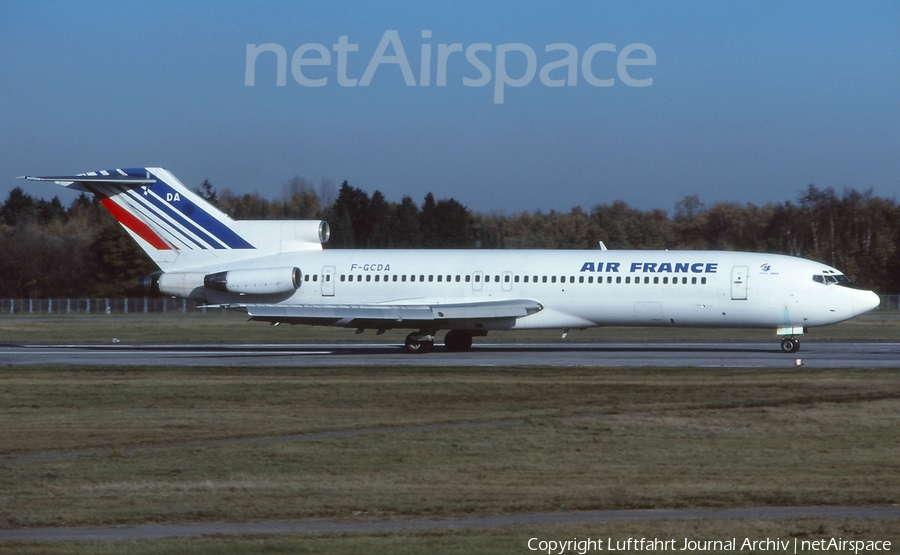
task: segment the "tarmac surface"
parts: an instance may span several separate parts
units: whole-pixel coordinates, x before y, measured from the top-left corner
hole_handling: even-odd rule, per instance
[[[179,537],[196,537],[214,534],[306,534],[368,532],[389,532],[407,530],[450,529],[473,529],[506,526],[525,526],[590,522],[645,521],[715,519],[758,520],[788,518],[856,518],[867,519],[900,517],[900,507],[811,506],[807,507],[757,507],[722,509],[680,509],[610,510],[531,513],[515,515],[438,519],[394,520],[363,519],[347,520],[310,519],[298,520],[277,520],[239,523],[215,522],[188,524],[147,524],[112,527],[97,527],[89,526],[8,530],[0,530],[0,541],[114,541]]]
[[[469,352],[448,352],[439,344],[428,354],[408,354],[398,344],[360,343],[308,344],[148,345],[113,344],[109,345],[0,345],[0,364],[13,365],[186,366],[285,366],[308,367],[355,366],[507,366],[710,367],[775,368],[795,366],[818,368],[835,368],[900,367],[900,342],[804,342],[799,353],[784,354],[777,339],[770,342],[641,342],[619,343],[606,342],[588,343],[566,342],[540,343],[476,343]]]

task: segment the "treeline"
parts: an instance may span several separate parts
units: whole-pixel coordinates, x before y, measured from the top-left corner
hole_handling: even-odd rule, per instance
[[[620,201],[598,205],[587,211],[577,207],[566,213],[552,211],[514,214],[473,212],[454,199],[437,199],[429,192],[420,204],[407,195],[398,202],[388,201],[378,190],[371,195],[344,182],[339,189],[325,179],[317,188],[307,179],[296,177],[284,184],[282,196],[271,201],[256,194],[239,195],[227,189],[219,192],[206,180],[196,191],[236,219],[326,219],[332,226],[332,239],[325,248],[491,248],[597,249],[599,240],[612,249],[714,249],[782,253],[821,261],[845,271],[851,278],[882,293],[900,293],[900,208],[895,201],[852,189],[840,193],[810,185],[794,200],[763,205],[723,203],[705,206],[697,196],[688,196],[677,204],[672,218],[663,210],[637,210]],[[139,296],[135,280],[157,269],[96,200],[83,194],[65,208],[56,197],[50,201],[35,199],[20,189],[14,189],[0,208],[0,291],[7,297]]]

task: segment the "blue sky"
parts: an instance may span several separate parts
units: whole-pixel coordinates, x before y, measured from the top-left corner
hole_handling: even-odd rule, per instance
[[[277,197],[291,176],[342,181],[397,202],[406,194],[420,202],[428,191],[484,212],[559,211],[622,200],[635,207],[671,210],[679,199],[695,194],[708,204],[721,201],[762,204],[792,199],[811,182],[821,187],[873,189],[876,195],[895,198],[900,188],[900,7],[898,2],[464,2],[430,4],[414,2],[59,2],[14,0],[0,3],[0,196],[21,185],[37,196],[68,195],[50,186],[16,181],[13,176],[63,174],[118,167],[163,166],[192,188],[208,178],[217,188]],[[333,47],[344,34],[359,50],[347,54],[347,78],[360,80],[387,31],[396,31],[417,84],[407,87],[399,63],[379,64],[369,86],[343,87],[338,82],[337,53]],[[499,45],[526,44],[535,54],[535,77],[522,87],[503,87],[503,104],[494,103]],[[439,44],[459,44],[464,49],[481,42],[492,48],[476,54],[492,73],[486,86],[465,86],[462,80],[480,77],[461,51],[447,57],[447,86],[435,86]],[[566,52],[543,50],[554,42],[574,45],[578,55],[575,86],[549,87],[541,82],[540,69]],[[332,57],[330,66],[302,66],[303,76],[328,80],[323,87],[305,87],[293,79],[290,62],[296,49],[308,43],[322,44]],[[648,44],[657,64],[627,66],[628,77],[653,80],[648,87],[629,87],[618,74],[617,57],[628,44]],[[279,44],[287,53],[286,84],[276,86],[276,54],[263,53],[257,58],[254,86],[245,86],[247,44]],[[587,48],[603,42],[616,48],[595,54],[590,70],[596,78],[615,79],[611,87],[591,86],[581,68]],[[527,69],[525,53],[514,51],[505,56],[509,78],[522,78]],[[419,86],[422,44],[431,44],[430,86]],[[565,67],[549,73],[554,80],[568,77]]]

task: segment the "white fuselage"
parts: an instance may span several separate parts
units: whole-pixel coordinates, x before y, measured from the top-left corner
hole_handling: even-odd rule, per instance
[[[515,299],[536,300],[544,309],[525,317],[487,323],[483,329],[579,328],[614,325],[635,326],[755,327],[785,329],[784,333],[802,333],[803,328],[833,324],[853,317],[878,306],[878,298],[873,292],[814,280],[814,275],[840,275],[837,270],[821,263],[783,255],[714,251],[642,251],[614,250],[568,251],[532,250],[327,250],[283,254],[203,268],[203,272],[296,265],[303,273],[301,286],[293,293],[257,300],[288,305],[444,304]],[[206,301],[212,303],[236,303],[248,301],[244,295],[206,291]],[[401,321],[388,327],[405,327]]]

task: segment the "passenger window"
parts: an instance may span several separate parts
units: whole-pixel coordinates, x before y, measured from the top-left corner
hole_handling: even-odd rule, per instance
[[[687,284],[687,277],[683,277],[682,280],[682,284]]]
[[[552,283],[556,283],[557,279],[557,277],[555,276],[551,276],[551,281]]]
[[[584,276],[579,276],[579,283],[584,283]]]
[[[407,281],[407,277],[406,275],[402,275],[401,278],[401,282],[405,282]]]
[[[528,283],[529,281],[529,276],[525,275],[523,279],[524,279],[524,283]]]
[[[616,279],[616,283],[619,284],[623,281],[622,280],[621,276],[617,276]]]
[[[663,277],[663,284],[668,284],[669,278],[667,277]]]
[[[654,284],[659,284],[659,278],[658,276],[654,276],[653,281]]]
[[[313,275],[313,278],[312,278],[314,282],[318,281],[318,275]]]
[[[593,276],[589,276],[588,279],[588,283],[593,283]]]
[[[547,283],[547,276],[543,276],[542,278],[542,282],[545,283]]]
[[[442,275],[438,275],[437,277],[437,281],[440,282],[442,282]]]
[[[520,276],[516,275],[514,278],[514,281],[515,283],[519,283]]]
[[[496,275],[494,281],[498,283],[500,282],[500,276],[498,275]]]
[[[697,279],[696,277],[692,277],[691,283],[693,284],[697,284]]]
[[[379,275],[375,275],[375,281],[379,283],[380,277]]]
[[[607,283],[610,284],[612,283],[612,276],[607,276]]]
[[[510,277],[511,276],[508,275],[504,276],[504,281],[505,283],[509,283],[510,281]]]
[[[480,277],[479,275],[475,275],[475,281],[476,283],[480,282]]]
[[[309,274],[305,274],[304,277],[304,281],[310,281],[310,276]]]
[[[644,281],[645,284],[649,284],[650,283],[650,279],[649,276],[645,276]]]
[[[410,275],[410,280],[411,282],[415,282],[416,280],[416,276],[414,275]]]
[[[372,276],[370,275],[366,275],[366,280],[367,282],[371,282],[371,280]]]
[[[707,283],[707,279],[706,277],[702,277],[701,280],[701,284],[705,284]]]
[[[419,277],[419,281],[422,282],[425,280],[425,276],[424,275],[420,275]]]
[[[625,278],[625,282],[626,284],[630,284],[631,283],[631,279],[629,275],[628,277]]]
[[[465,282],[468,283],[470,282],[471,276],[467,275],[465,277]]]
[[[340,277],[340,281],[343,282],[345,281],[346,277],[345,275],[341,275]]]

